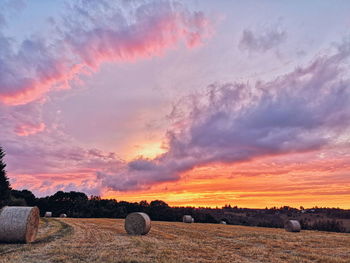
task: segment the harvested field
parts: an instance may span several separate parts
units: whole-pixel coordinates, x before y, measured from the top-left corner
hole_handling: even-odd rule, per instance
[[[39,240],[32,244],[16,245],[0,244],[0,262],[26,262],[30,263],[39,262],[107,262],[139,263],[144,262],[215,262],[219,263],[238,262],[350,262],[350,235],[346,234],[311,231],[303,231],[299,233],[289,233],[282,229],[247,227],[216,224],[188,224],[168,222],[152,222],[152,228],[149,234],[145,236],[130,236],[125,233],[124,226],[124,220],[108,219],[46,219],[42,220],[38,236]]]
[[[51,219],[49,220],[45,218],[41,218],[40,223],[39,230],[36,239],[33,243],[29,244],[4,244],[0,243],[0,262],[6,262],[8,254],[12,260],[12,255],[16,255],[25,252],[29,252],[46,244],[49,242],[62,238],[62,237],[71,233],[73,229],[72,227],[65,223],[57,220]]]

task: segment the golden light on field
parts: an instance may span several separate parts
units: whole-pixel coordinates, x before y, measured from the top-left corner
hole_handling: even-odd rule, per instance
[[[289,263],[300,262],[300,257],[305,262],[348,262],[349,254],[348,245],[350,241],[350,235],[342,233],[334,233],[318,231],[302,231],[298,233],[287,233],[284,229],[230,225],[195,223],[197,224],[184,224],[180,222],[168,222],[152,221],[151,231],[145,236],[131,236],[125,234],[124,219],[104,218],[61,218],[47,220],[42,218],[38,239],[35,245],[13,244],[0,244],[1,254],[0,262],[12,263],[23,262],[33,263],[46,262],[49,257],[51,262],[98,262],[109,263],[116,262],[116,258],[122,262],[147,262],[159,263],[164,262],[215,262],[219,263],[236,262],[285,262]]]

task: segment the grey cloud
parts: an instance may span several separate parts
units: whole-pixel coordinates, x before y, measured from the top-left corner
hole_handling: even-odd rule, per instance
[[[248,85],[236,83],[219,84],[211,85],[208,92],[200,98],[197,97],[187,116],[182,121],[187,124],[180,129],[168,130],[168,151],[154,159],[148,159],[140,158],[127,164],[116,173],[100,174],[99,178],[104,186],[116,190],[123,191],[147,188],[154,184],[162,182],[178,180],[181,174],[196,167],[213,163],[233,163],[245,161],[265,156],[312,151],[327,147],[333,147],[337,145],[337,138],[350,132],[350,79],[347,75],[348,70],[349,44],[345,44],[333,55],[317,58],[307,66],[265,83],[259,82],[254,85]],[[184,102],[185,106],[192,103]]]
[[[275,29],[265,30],[261,33],[254,32],[250,30],[247,29],[242,32],[242,36],[239,43],[239,47],[243,49],[243,50],[247,50],[253,52],[265,52],[272,49],[277,47],[287,40],[287,35],[286,31],[283,31]]]

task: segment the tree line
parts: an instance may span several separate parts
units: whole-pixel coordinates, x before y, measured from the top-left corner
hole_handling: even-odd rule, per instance
[[[30,190],[16,190],[11,188],[5,169],[6,165],[3,160],[4,156],[4,151],[0,148],[0,208],[6,205],[15,206],[38,206],[42,217],[46,211],[51,211],[54,217],[64,213],[70,217],[81,218],[125,218],[130,212],[145,212],[150,215],[152,220],[167,221],[181,221],[184,214],[189,214],[195,217],[197,222],[210,223],[218,222],[211,214],[192,207],[173,208],[163,201],[156,200],[149,203],[146,201],[134,202],[118,201],[114,199],[102,199],[98,196],[92,196],[88,197],[85,193],[72,191],[68,192],[59,191],[51,196],[37,198]]]

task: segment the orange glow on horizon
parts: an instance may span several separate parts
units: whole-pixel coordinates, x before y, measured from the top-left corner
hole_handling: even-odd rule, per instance
[[[325,161],[322,156],[314,153],[306,153],[296,159],[281,157],[271,157],[250,162],[232,165],[224,165],[220,164],[197,168],[182,175],[180,181],[164,183],[152,186],[149,190],[122,192],[108,191],[102,197],[135,202],[145,200],[149,202],[157,199],[162,200],[173,206],[221,207],[228,203],[234,206],[253,208],[278,207],[287,205],[298,208],[302,206],[307,207],[339,207],[345,209],[350,209],[350,181],[346,175],[350,168],[347,158],[342,159],[336,158]],[[330,173],[337,166],[339,171],[335,174]],[[304,159],[305,163],[298,161]]]
[[[125,192],[111,191],[100,187],[95,175],[97,170],[93,168],[80,170],[73,173],[60,170],[53,174],[25,174],[10,176],[11,184],[14,189],[28,189],[35,192],[52,194],[56,191],[78,191],[82,189],[102,189],[103,193],[101,197],[120,201],[139,202],[143,200],[151,201],[156,200],[163,200],[171,206],[219,207],[227,205],[251,208],[279,207],[287,205],[298,208],[302,206],[308,208],[316,206],[321,207],[337,207],[350,210],[350,180],[348,174],[350,170],[350,155],[342,152],[327,154],[314,152],[301,154],[291,154],[283,156],[271,156],[242,163],[230,164],[214,164],[196,168],[182,174],[178,181],[166,182],[152,185],[144,190],[136,190]]]

